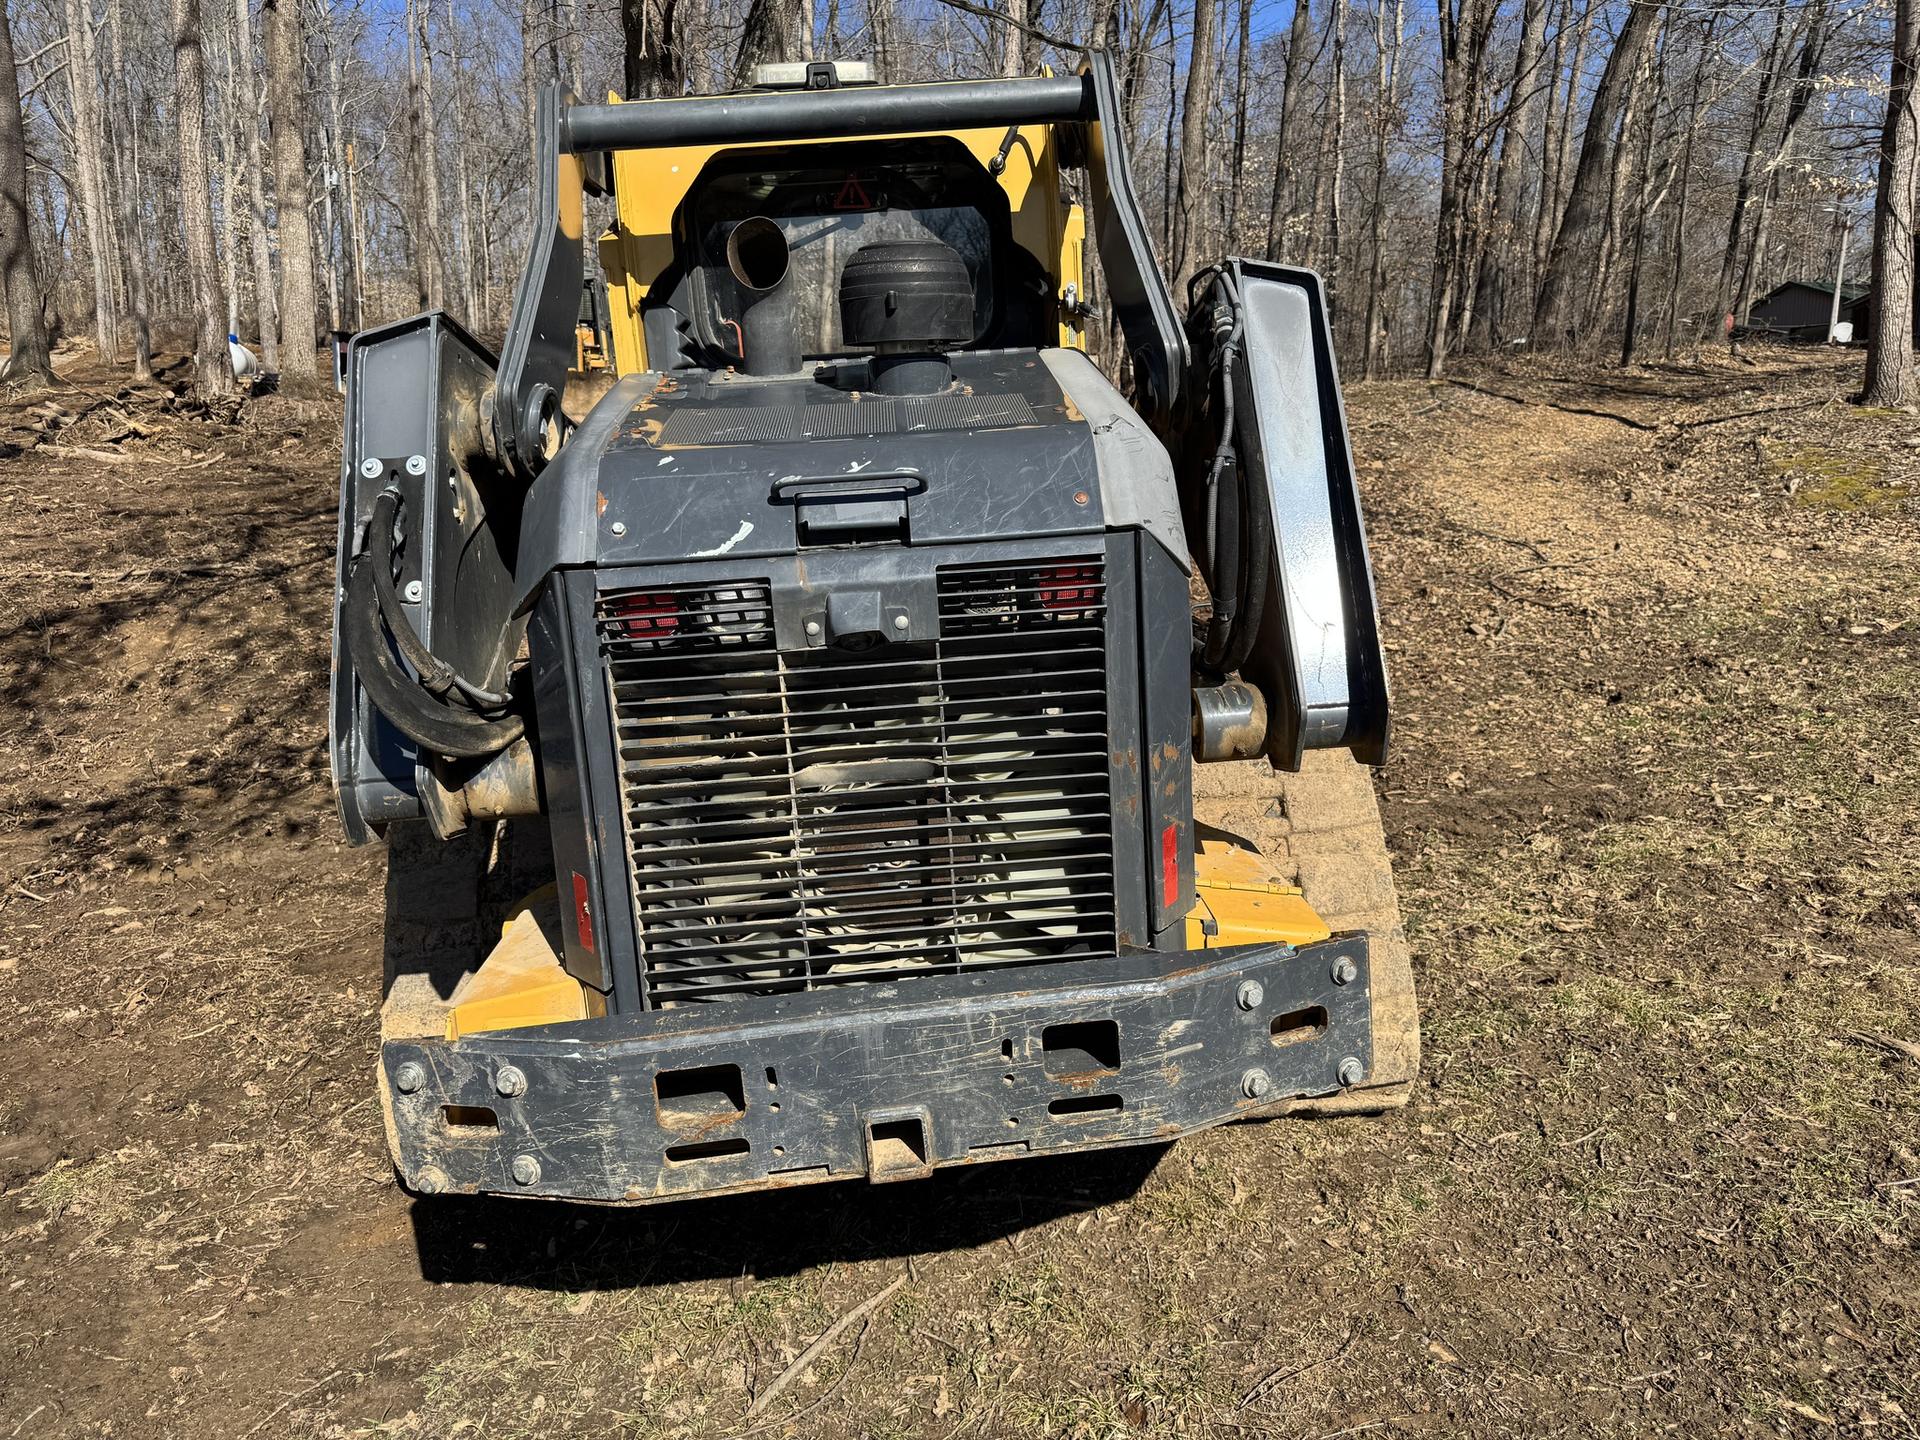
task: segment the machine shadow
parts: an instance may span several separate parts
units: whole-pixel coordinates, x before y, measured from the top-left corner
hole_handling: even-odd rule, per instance
[[[942,1170],[923,1180],[875,1186],[856,1181],[628,1208],[486,1196],[415,1199],[410,1216],[423,1279],[436,1284],[504,1284],[559,1291],[613,1290],[714,1279],[784,1277],[825,1263],[920,1257],[979,1246],[1058,1219],[1129,1199],[1139,1191],[1171,1146],[1155,1144]]]

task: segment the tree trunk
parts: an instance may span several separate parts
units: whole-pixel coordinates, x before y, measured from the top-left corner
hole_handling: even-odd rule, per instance
[[[1920,0],[1897,0],[1894,20],[1891,77],[1881,140],[1873,241],[1869,339],[1863,405],[1896,409],[1912,405],[1916,397],[1914,326],[1914,235],[1916,160],[1920,155],[1920,116],[1916,116],[1915,75],[1920,59]]]
[[[1436,242],[1427,331],[1427,379],[1440,378],[1451,344],[1451,327],[1465,249],[1472,177],[1469,173],[1473,112],[1493,10],[1492,0],[1439,0],[1442,104],[1442,161]]]
[[[447,0],[447,32],[454,90],[456,179],[460,224],[459,257],[462,313],[469,327],[478,330],[484,321],[476,291],[469,149],[470,112],[466,74],[459,50],[460,29],[452,0]]]
[[[1343,283],[1342,263],[1343,227],[1342,193],[1344,189],[1346,109],[1345,45],[1347,0],[1334,0],[1334,26],[1332,52],[1332,78],[1330,143],[1332,153],[1328,215],[1328,241],[1325,277],[1331,303],[1340,296]]]
[[[243,192],[243,165],[239,151],[240,123],[236,90],[239,70],[231,59],[232,39],[217,22],[207,29],[205,62],[213,79],[209,85],[217,109],[210,122],[216,136],[215,146],[221,197],[237,197]],[[219,206],[224,233],[220,251],[227,301],[227,332],[238,336],[243,289],[239,267],[244,237],[241,203],[229,203]]]
[[[1310,0],[1295,0],[1287,45],[1274,181],[1270,202],[1264,255],[1269,259],[1282,258],[1286,252],[1287,230],[1292,215],[1293,143],[1297,126],[1300,93],[1304,88],[1309,66],[1307,51],[1310,34]]]
[[[1491,223],[1481,254],[1475,285],[1473,340],[1482,349],[1495,349],[1501,341],[1507,276],[1517,267],[1520,257],[1521,208],[1525,181],[1521,168],[1546,89],[1557,77],[1541,75],[1548,0],[1525,0],[1513,78],[1495,177]]]
[[[1404,29],[1404,0],[1394,0],[1393,48],[1388,48],[1384,0],[1376,0],[1375,17],[1376,64],[1374,130],[1374,174],[1369,206],[1369,238],[1370,268],[1363,333],[1363,374],[1365,379],[1377,379],[1382,365],[1385,336],[1384,293],[1386,285],[1385,240],[1385,194],[1389,144],[1396,108],[1398,64]]]
[[[1562,212],[1565,173],[1571,156],[1572,117],[1595,10],[1590,8],[1582,15],[1574,37],[1571,58],[1564,71],[1567,77],[1564,93],[1559,82],[1575,0],[1566,0],[1560,25],[1555,36],[1548,110],[1543,136],[1543,160],[1545,168],[1536,212],[1529,278],[1528,323],[1543,278],[1549,252]]]
[[[1252,0],[1240,0],[1238,19],[1234,119],[1230,182],[1228,187],[1225,249],[1232,254],[1239,251],[1238,233],[1245,181],[1246,139],[1247,134],[1250,36]]]
[[[1583,309],[1582,333],[1594,333],[1609,310],[1615,282],[1615,267],[1626,244],[1628,219],[1627,194],[1635,179],[1635,138],[1642,113],[1657,110],[1659,88],[1656,84],[1651,104],[1647,104],[1646,83],[1652,69],[1651,56],[1643,57],[1629,85],[1613,144],[1608,193],[1599,262],[1591,271]],[[1664,25],[1664,10],[1661,19],[1655,21],[1651,45],[1658,54]]]
[[[761,64],[789,62],[802,58],[793,20],[794,0],[751,0],[734,63],[732,81],[735,88],[744,88],[751,83],[754,66]]]
[[[1788,158],[1799,125],[1816,91],[1827,38],[1825,0],[1817,0],[1807,9],[1802,44],[1794,79],[1788,93],[1784,119],[1771,155],[1761,157],[1767,180],[1762,192],[1759,214],[1746,253],[1733,312],[1739,325],[1745,325],[1765,261],[1774,206],[1778,198],[1782,163]]]
[[[1571,342],[1581,267],[1589,261],[1603,216],[1601,210],[1611,136],[1617,125],[1629,80],[1638,69],[1641,52],[1661,11],[1651,0],[1634,0],[1593,97],[1573,183],[1549,256],[1533,324],[1535,343],[1557,348]]]
[[[141,170],[138,151],[139,136],[124,40],[123,0],[108,0],[109,34],[114,84],[120,103],[111,107],[111,121],[117,137],[113,149],[119,159],[120,177],[115,189],[120,230],[127,248],[128,305],[133,331],[133,379],[144,382],[153,380],[151,328],[148,307],[146,237],[140,217]]]
[[[622,0],[621,16],[624,45],[623,91],[628,100],[671,97],[680,94],[684,86],[684,67],[676,35],[677,0]]]
[[[282,279],[280,317],[282,374],[297,384],[311,384],[318,376],[315,340],[315,286],[307,172],[301,116],[305,113],[304,40],[299,0],[263,0],[276,189],[276,214],[280,239]]]
[[[408,0],[409,40],[409,71],[412,88],[410,100],[414,172],[424,204],[416,248],[425,309],[442,311],[447,305],[445,266],[445,218],[440,186],[438,135],[432,88],[432,57],[430,27],[430,0]]]
[[[1620,361],[1622,367],[1634,364],[1647,233],[1653,200],[1652,181],[1654,138],[1657,125],[1660,98],[1664,90],[1666,50],[1670,41],[1663,35],[1652,100],[1648,108],[1639,153],[1636,215],[1631,248]]]
[[[1176,224],[1171,259],[1174,295],[1184,297],[1188,280],[1199,269],[1206,244],[1204,210],[1209,192],[1207,122],[1211,112],[1217,13],[1217,0],[1194,0],[1193,31],[1183,106],[1177,195],[1175,201]]]
[[[235,34],[231,63],[238,87],[238,121],[246,136],[247,194],[250,207],[249,220],[259,333],[264,369],[277,372],[280,368],[280,325],[268,227],[267,172],[262,143],[263,110],[269,123],[273,107],[262,104],[257,86],[249,0],[234,0]]]
[[[1743,154],[1728,225],[1728,235],[1715,296],[1713,319],[1723,327],[1729,341],[1732,337],[1732,307],[1737,268],[1763,140],[1770,123],[1774,90],[1780,78],[1785,21],[1785,0],[1781,0],[1774,16],[1772,35],[1756,95],[1750,131]]]
[[[1673,257],[1664,312],[1663,357],[1670,361],[1673,357],[1679,295],[1687,260],[1687,230],[1695,140],[1702,120],[1701,97],[1711,49],[1712,36],[1719,17],[1717,12],[1709,15],[1703,32],[1701,54],[1695,70],[1688,109],[1687,127],[1679,160],[1679,187],[1674,225]]]
[[[348,328],[359,329],[364,325],[364,292],[366,283],[358,250],[358,218],[352,166],[352,146],[346,131],[340,46],[332,24],[330,0],[321,0],[321,12],[327,55],[329,160],[334,173],[333,185],[339,192],[341,264],[344,274],[342,323]]]
[[[1003,0],[1006,17],[1001,40],[1000,74],[1010,78],[1017,78],[1026,73],[1026,36],[1022,28],[1028,21],[1028,0]]]
[[[176,81],[176,112],[181,202],[187,269],[191,290],[198,302],[195,359],[195,391],[204,399],[232,394],[234,379],[224,323],[226,304],[218,268],[206,159],[208,150],[205,120],[204,77],[199,0],[171,0],[172,34]]]
[[[8,14],[0,8],[0,286],[4,287],[12,351],[0,367],[0,382],[35,381],[51,384],[55,379],[42,304],[42,292],[32,251],[28,188],[28,166],[21,101]]]
[[[88,6],[81,0],[65,0],[67,47],[67,78],[72,110],[72,142],[81,213],[88,243],[95,299],[94,333],[102,359],[113,363],[118,357],[112,209],[108,199],[104,134],[101,126],[98,66],[96,62]]]

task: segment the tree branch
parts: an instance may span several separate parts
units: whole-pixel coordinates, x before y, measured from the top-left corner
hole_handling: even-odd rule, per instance
[[[1023,22],[1014,20],[1005,13],[963,0],[939,0],[947,7],[1013,27],[1043,44],[1059,49],[1085,53],[1096,47],[1078,41],[1066,39]]]

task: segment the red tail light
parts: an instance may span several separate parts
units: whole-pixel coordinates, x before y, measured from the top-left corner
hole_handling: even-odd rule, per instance
[[[639,594],[612,598],[606,608],[617,619],[627,639],[655,639],[671,637],[679,631],[682,617],[678,598],[671,594]]]
[[[1045,569],[1040,572],[1039,598],[1041,606],[1049,610],[1079,610],[1098,604],[1100,599],[1100,577],[1098,569],[1093,567],[1065,566]]]

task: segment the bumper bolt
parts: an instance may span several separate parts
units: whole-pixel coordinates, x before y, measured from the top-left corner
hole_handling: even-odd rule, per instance
[[[1344,986],[1351,983],[1357,976],[1357,967],[1352,959],[1346,956],[1340,956],[1333,962],[1330,973],[1333,983]]]
[[[536,1184],[541,1176],[541,1168],[536,1158],[529,1154],[520,1154],[512,1160],[510,1169],[512,1177],[516,1183],[522,1186],[530,1186]]]
[[[409,475],[418,476],[425,474],[427,467],[427,458],[422,454],[416,453],[408,457],[405,464],[406,471]]]
[[[361,462],[360,472],[363,477],[370,479],[376,479],[380,477],[383,468],[382,463],[377,457],[367,457]]]
[[[1350,1056],[1343,1059],[1338,1068],[1337,1077],[1342,1087],[1349,1087],[1359,1084],[1366,1076],[1366,1067],[1359,1058]]]
[[[1241,1078],[1241,1087],[1245,1096],[1251,1099],[1259,1099],[1267,1095],[1272,1087],[1270,1076],[1263,1068],[1249,1068]]]
[[[1249,979],[1241,982],[1237,989],[1236,1000],[1240,1010],[1249,1011],[1261,1004],[1264,998],[1264,989],[1260,982]]]
[[[430,1166],[424,1169],[415,1177],[412,1188],[418,1193],[424,1195],[438,1195],[445,1191],[449,1182],[445,1172],[438,1167]]]
[[[403,594],[404,600],[408,603],[420,603],[424,593],[422,582],[418,580],[407,581]]]
[[[426,1077],[423,1067],[415,1061],[407,1061],[396,1068],[393,1078],[395,1086],[402,1094],[411,1094],[417,1092],[423,1085]]]
[[[517,1066],[507,1065],[499,1070],[495,1078],[495,1086],[500,1095],[511,1098],[523,1095],[527,1089],[527,1078]]]

